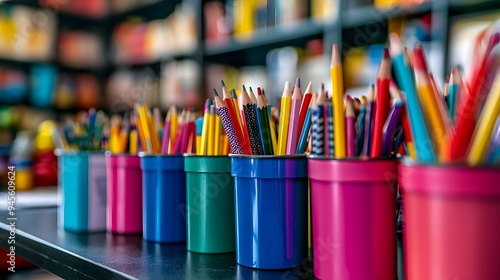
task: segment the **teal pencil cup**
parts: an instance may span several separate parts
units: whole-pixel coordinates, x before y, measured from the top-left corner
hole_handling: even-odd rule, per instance
[[[80,232],[94,232],[105,231],[106,227],[106,178],[105,157],[103,152],[72,152],[56,150],[56,154],[58,157],[59,177],[58,192],[59,197],[58,220],[59,227],[67,231]]]
[[[231,176],[231,159],[227,156],[207,156],[187,155],[184,155],[184,165],[186,174],[187,190],[187,212],[186,210],[188,228],[187,239],[187,250],[200,253],[225,253],[235,251],[235,229],[234,206],[234,187],[233,180]]]

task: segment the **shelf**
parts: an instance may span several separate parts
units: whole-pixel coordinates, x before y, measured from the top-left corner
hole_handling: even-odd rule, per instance
[[[322,38],[324,25],[311,20],[306,20],[289,26],[278,26],[274,28],[270,27],[265,29],[256,30],[248,40],[231,38],[228,42],[220,46],[216,46],[211,43],[205,42],[204,47],[204,57],[209,60],[214,59],[219,61],[234,62],[230,64],[251,65],[258,65],[265,64],[265,53],[274,48],[289,46],[304,46],[309,39]]]
[[[202,254],[187,252],[185,243],[169,244],[152,243],[144,241],[141,235],[115,235],[103,233],[82,234],[72,233],[57,229],[57,221],[56,208],[49,209],[21,210],[16,211],[17,219],[16,224],[16,256],[22,257],[48,271],[66,279],[80,279],[84,278],[101,279],[281,279],[288,274],[287,279],[299,278],[304,279],[313,279],[296,269],[276,271],[254,270],[236,264],[235,253],[223,254]],[[7,242],[10,230],[8,226],[7,213],[3,211],[0,215],[0,246],[6,248],[10,246]]]
[[[23,60],[11,59],[3,57],[0,57],[0,66],[12,66],[12,67],[25,69],[33,65],[38,64],[51,64],[54,62],[50,61],[33,60],[27,61],[29,60]]]
[[[176,53],[168,55],[163,56],[159,58],[150,60],[148,61],[141,61],[121,62],[117,62],[113,63],[112,68],[116,69],[117,68],[132,68],[134,69],[152,67],[154,68],[164,62],[175,60],[189,59],[193,59],[196,53],[197,52],[189,52],[187,53]]]
[[[457,15],[476,14],[476,13],[483,14],[491,13],[496,11],[500,11],[500,6],[498,0],[474,0],[476,1],[470,0],[449,0],[450,15],[453,16]]]
[[[432,2],[425,2],[417,6],[409,7],[405,8],[399,7],[387,10],[379,10],[372,6],[368,6],[354,9],[347,11],[342,17],[342,25],[343,29],[353,28],[359,26],[370,25],[387,21],[388,19],[402,17],[415,16],[431,12]],[[382,26],[385,28],[387,26]]]

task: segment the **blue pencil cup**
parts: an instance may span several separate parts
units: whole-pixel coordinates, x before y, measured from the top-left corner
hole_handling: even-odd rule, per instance
[[[300,265],[307,259],[307,192],[308,188],[307,169],[307,159],[303,156],[285,156],[287,157],[230,155],[232,162],[231,174],[234,178],[236,223],[236,259],[239,264],[250,268],[267,269],[282,269],[295,267]]]
[[[184,159],[182,155],[141,155],[141,168],[143,172],[143,238],[148,241],[159,242],[186,242],[186,176],[184,170]]]
[[[105,158],[104,153],[90,152],[63,152],[56,149],[56,155],[58,155],[59,179],[59,197],[58,220],[59,227],[63,228],[64,230],[76,232],[94,232],[105,231],[106,227],[106,177]]]

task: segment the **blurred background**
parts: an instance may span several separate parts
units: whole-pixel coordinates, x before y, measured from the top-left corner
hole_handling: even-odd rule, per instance
[[[281,95],[284,82],[300,76],[304,83],[312,81],[316,91],[322,82],[330,89],[329,68],[331,46],[335,41],[341,45],[346,93],[353,95],[365,94],[368,84],[374,81],[384,45],[390,32],[400,33],[408,46],[420,41],[426,50],[431,69],[441,88],[452,65],[459,64],[468,70],[473,46],[480,30],[497,19],[500,14],[500,2],[494,1],[437,0],[432,1],[416,0],[229,0],[223,1],[181,0],[16,0],[0,2],[0,175],[2,187],[5,191],[7,165],[18,165],[18,190],[57,185],[57,166],[51,134],[53,122],[73,117],[78,110],[99,109],[111,114],[127,111],[138,98],[145,100],[153,107],[159,107],[164,114],[170,104],[201,109],[204,99],[211,96],[211,87],[219,88],[222,78],[230,88],[244,85],[264,87],[273,105]]]

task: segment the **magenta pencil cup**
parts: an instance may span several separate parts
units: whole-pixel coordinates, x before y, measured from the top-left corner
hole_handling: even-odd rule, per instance
[[[311,183],[312,229],[314,272],[315,277],[319,279],[346,279],[355,280],[378,279],[383,280],[396,279],[396,213],[397,161],[391,159],[355,160],[339,160],[323,157],[310,156],[308,160],[308,172]]]
[[[491,280],[500,278],[499,254],[500,250],[500,167],[478,167],[454,166],[419,165],[406,160],[399,165],[399,179],[403,197],[403,237],[405,269],[405,279],[409,280],[424,279],[458,279],[462,280],[474,279]]]
[[[107,206],[106,210],[107,220],[107,231],[120,234],[135,234],[142,233],[143,226],[142,221],[142,173],[140,165],[140,157],[136,155],[116,155],[106,154],[107,189]]]

